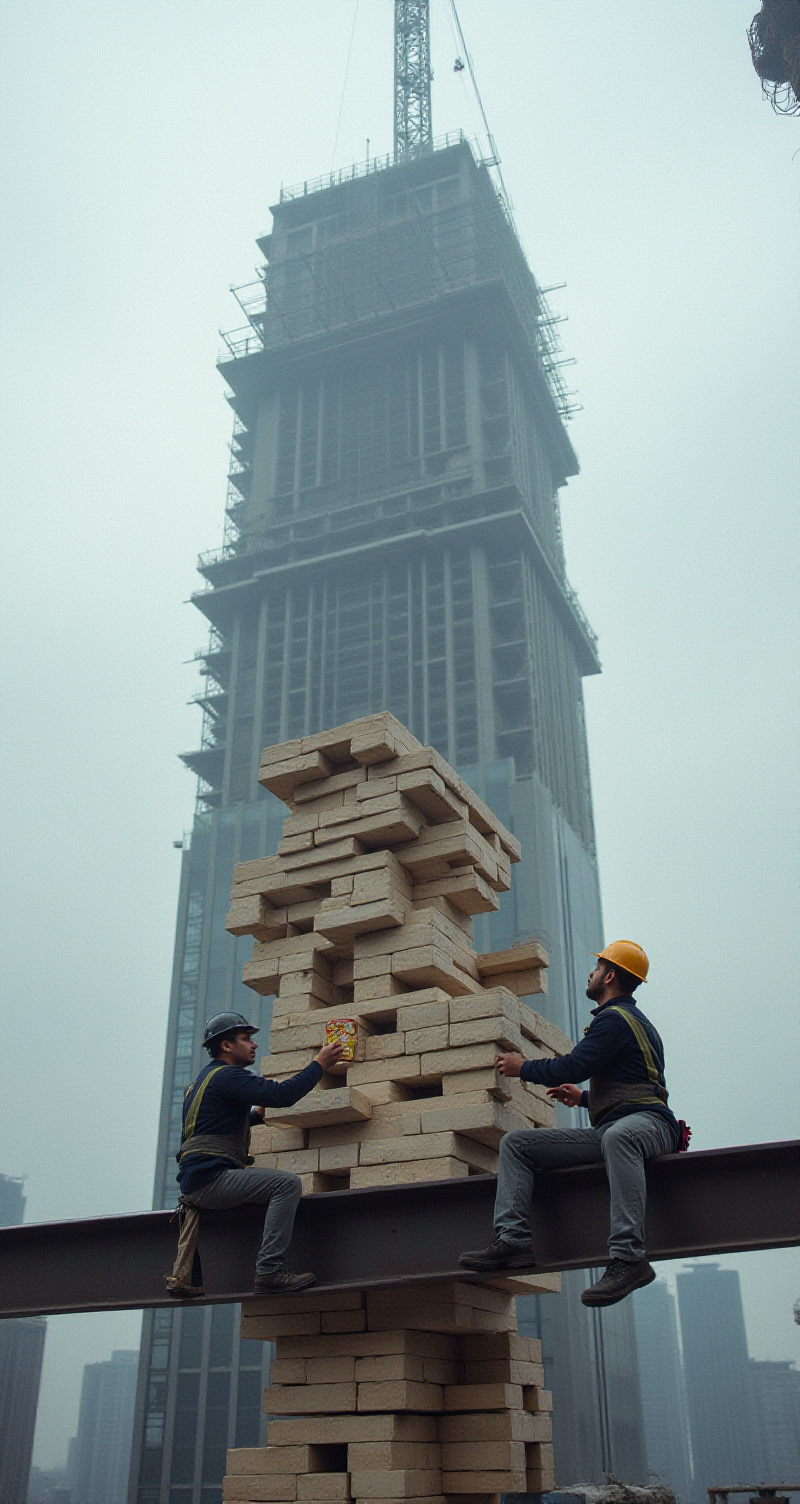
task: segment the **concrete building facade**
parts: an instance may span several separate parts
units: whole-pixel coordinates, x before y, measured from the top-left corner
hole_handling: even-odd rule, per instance
[[[787,1483],[797,1482],[800,1472],[800,1370],[790,1361],[750,1360],[750,1368],[759,1439],[761,1468],[760,1481]]]
[[[0,1504],[24,1504],[27,1498],[47,1326],[44,1317],[0,1321]],[[25,1209],[24,1178],[0,1175],[0,1226],[22,1225]]]
[[[248,324],[229,338],[221,363],[235,417],[225,547],[199,561],[206,584],[194,600],[211,627],[201,671],[202,745],[183,759],[200,779],[198,812],[183,863],[157,1169],[156,1206],[172,1205],[183,1092],[197,1070],[203,1017],[232,1006],[268,1029],[271,1000],[255,1000],[239,980],[250,943],[227,938],[223,924],[233,863],[275,850],[285,810],[257,787],[261,747],[387,708],[450,761],[523,842],[523,868],[497,914],[478,919],[475,942],[487,952],[526,938],[542,939],[550,952],[550,996],[536,1004],[574,1039],[590,1019],[584,994],[588,955],[603,942],[581,678],[599,671],[596,641],[566,576],[557,493],[578,467],[567,432],[549,313],[489,172],[464,140],[455,138],[408,160],[376,164],[283,192],[260,248],[266,261],[258,282],[238,294]],[[261,1350],[250,1352],[224,1311],[163,1311],[145,1318],[129,1504],[217,1504],[225,1445],[260,1444]],[[522,1311],[522,1328],[544,1338],[548,1377],[555,1391],[556,1465],[560,1483],[614,1474],[639,1482],[645,1470],[632,1315],[627,1306],[589,1317],[577,1300],[583,1277],[567,1276],[564,1296],[549,1309],[532,1299]]]

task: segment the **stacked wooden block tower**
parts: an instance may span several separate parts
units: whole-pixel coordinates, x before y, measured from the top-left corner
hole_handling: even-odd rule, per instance
[[[571,1041],[519,999],[545,990],[547,956],[536,941],[486,956],[474,953],[471,915],[496,909],[521,849],[513,836],[445,761],[387,713],[265,750],[259,780],[291,808],[277,854],[236,867],[227,928],[256,938],[244,982],[276,1000],[264,1074],[278,1081],[297,1072],[324,1043],[326,1021],[342,1017],[358,1020],[354,1063],[341,1066],[296,1106],[271,1113],[252,1138],[256,1164],[292,1169],[309,1192],[451,1178],[496,1170],[499,1140],[509,1129],[551,1125],[555,1114],[543,1090],[497,1076],[493,1061],[499,1049],[517,1048],[530,1057],[564,1053]],[[513,1295],[558,1289],[558,1276],[536,1274],[408,1287],[252,1300],[243,1314],[243,1336],[277,1342],[268,1393],[268,1446],[230,1452],[224,1499],[281,1504],[417,1500],[419,1504],[488,1503],[500,1494],[545,1490],[553,1486],[550,1420],[538,1342],[517,1334]]]

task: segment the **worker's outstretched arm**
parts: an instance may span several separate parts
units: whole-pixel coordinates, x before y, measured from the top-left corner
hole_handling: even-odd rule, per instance
[[[278,1108],[292,1106],[315,1087],[324,1072],[342,1056],[342,1044],[325,1045],[304,1070],[281,1083],[255,1076],[247,1070],[232,1066],[219,1074],[218,1087],[222,1094],[254,1107]]]
[[[549,1087],[556,1087],[566,1083],[579,1083],[609,1066],[627,1043],[627,1024],[617,1015],[607,1010],[596,1017],[583,1040],[568,1054],[551,1059],[523,1060],[518,1056],[508,1055],[499,1057],[499,1062],[508,1062],[508,1066],[500,1063],[499,1068],[503,1074],[520,1076],[524,1080]]]

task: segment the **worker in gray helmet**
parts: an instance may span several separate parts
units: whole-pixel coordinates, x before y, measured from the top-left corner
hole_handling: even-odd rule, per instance
[[[267,1206],[262,1243],[257,1256],[254,1293],[294,1293],[316,1283],[313,1272],[293,1274],[284,1263],[303,1186],[298,1176],[283,1170],[248,1168],[251,1126],[264,1118],[265,1109],[290,1107],[314,1088],[324,1073],[340,1059],[342,1043],[326,1044],[301,1072],[280,1083],[254,1075],[250,1069],[256,1056],[255,1027],[241,1014],[229,1012],[216,1015],[206,1023],[203,1043],[211,1058],[186,1091],[183,1107],[183,1128],[178,1157],[182,1206],[197,1209],[219,1209],[254,1203]],[[202,1293],[183,1281],[181,1289],[168,1279],[171,1294]]]

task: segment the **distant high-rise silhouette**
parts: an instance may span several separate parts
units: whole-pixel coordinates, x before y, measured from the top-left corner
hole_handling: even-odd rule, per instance
[[[751,1360],[750,1367],[758,1429],[763,1479],[769,1482],[797,1483],[800,1473],[800,1371],[792,1362]]]
[[[136,1385],[138,1351],[119,1350],[113,1352],[110,1360],[84,1366],[77,1437],[70,1451],[70,1488],[73,1496],[72,1504],[126,1504]]]
[[[694,1497],[690,1453],[684,1377],[679,1342],[675,1299],[664,1280],[660,1279],[634,1294],[633,1301],[648,1477],[672,1487],[681,1504],[687,1504]]]
[[[46,1333],[46,1320],[42,1318],[8,1319],[0,1323],[0,1501],[23,1501],[27,1498]],[[14,1226],[23,1223],[26,1202],[23,1178],[0,1175],[0,1226]]]
[[[710,1486],[761,1481],[762,1465],[738,1271],[710,1263],[697,1263],[679,1272],[676,1278],[695,1481],[701,1498]]]

